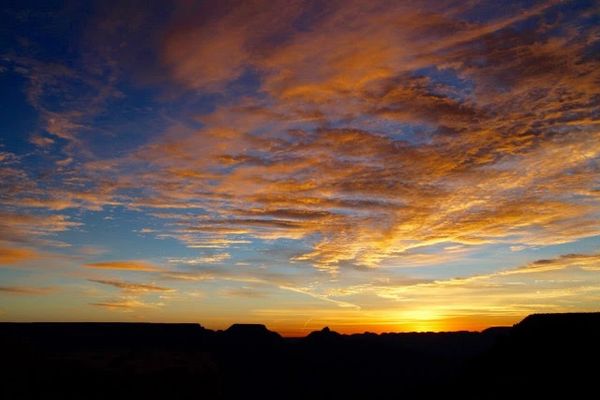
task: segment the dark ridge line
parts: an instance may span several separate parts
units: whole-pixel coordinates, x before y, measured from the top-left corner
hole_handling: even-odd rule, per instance
[[[375,332],[367,331],[351,333],[341,333],[331,330],[327,325],[320,330],[311,331],[304,336],[286,336],[276,331],[268,329],[267,324],[253,323],[234,323],[226,329],[208,329],[200,323],[192,322],[152,322],[104,321],[100,322],[94,321],[61,321],[57,322],[51,321],[34,321],[22,322],[4,321],[0,322],[0,328],[10,326],[69,327],[133,327],[139,328],[144,327],[196,327],[205,332],[217,334],[239,331],[246,331],[263,332],[269,334],[275,334],[284,339],[305,339],[317,334],[327,334],[348,337],[363,335],[373,336],[400,335],[424,335],[447,334],[484,334],[493,332],[506,331],[521,327],[525,325],[534,324],[547,319],[570,319],[593,318],[599,316],[600,312],[570,312],[566,313],[536,313],[528,315],[518,322],[510,326],[493,326],[480,330],[432,331],[401,331]]]

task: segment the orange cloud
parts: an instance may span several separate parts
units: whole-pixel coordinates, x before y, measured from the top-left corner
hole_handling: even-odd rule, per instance
[[[112,310],[131,311],[135,309],[148,307],[145,303],[132,299],[118,299],[114,300],[110,300],[102,302],[90,303],[90,305],[105,308]]]
[[[301,13],[301,3],[294,1],[277,1],[272,2],[257,1],[233,2],[227,1],[216,4],[187,7],[186,17],[176,21],[176,25],[168,34],[165,41],[164,60],[171,70],[176,79],[194,88],[209,91],[216,91],[223,88],[227,83],[239,77],[258,53],[262,52],[266,43],[272,40],[271,36],[288,28],[292,17]]]
[[[112,261],[98,262],[85,264],[86,267],[99,269],[118,270],[140,271],[147,272],[161,271],[159,267],[147,262],[138,260],[127,260],[125,261]]]
[[[56,233],[65,231],[81,225],[79,222],[71,221],[69,217],[60,214],[48,215],[0,212],[0,240],[23,242],[35,242],[35,238],[50,236]]]
[[[415,248],[447,242],[477,245],[504,241],[531,245],[567,242],[596,234],[599,228],[595,214],[593,190],[589,188],[594,176],[585,170],[586,163],[598,155],[598,135],[590,134],[583,140],[568,136],[561,142],[542,143],[531,150],[524,148],[516,156],[512,150],[495,161],[497,157],[467,160],[464,151],[481,151],[481,143],[468,137],[456,138],[457,142],[444,148],[439,144],[417,147],[367,132],[354,130],[322,130],[314,133],[304,132],[300,143],[294,143],[295,137],[288,140],[273,140],[266,144],[277,156],[273,160],[269,155],[260,163],[243,161],[234,170],[218,177],[218,184],[208,189],[203,179],[188,178],[185,189],[177,191],[177,202],[173,203],[170,191],[154,186],[164,207],[175,206],[182,200],[198,200],[198,191],[206,191],[204,207],[219,216],[211,219],[181,219],[173,235],[192,246],[207,247],[243,244],[241,237],[302,239],[314,234],[325,236],[311,251],[294,259],[314,262],[321,268],[331,269],[344,260],[366,265],[376,265],[384,259]],[[563,197],[561,187],[553,183],[556,178],[565,181],[563,170],[583,169],[568,176],[569,184],[583,197],[581,202]],[[184,154],[161,159],[161,163],[187,163],[188,156]],[[160,182],[176,182],[178,178],[163,169]],[[212,166],[219,167],[218,145]],[[253,150],[260,151],[262,144],[248,143]],[[541,164],[550,153],[552,161]],[[212,160],[209,152],[203,162]],[[533,194],[522,196],[523,191]]]
[[[118,280],[89,279],[89,281],[118,288],[128,292],[165,292],[172,291],[173,289],[157,286],[153,284],[145,284],[135,283]]]
[[[375,2],[352,1],[327,3],[318,14],[303,2],[285,2],[286,8],[256,1],[180,7],[161,48],[162,61],[175,81],[195,91],[223,91],[248,70],[255,72],[260,96],[243,96],[223,102],[211,112],[197,117],[203,124],[201,129],[174,127],[125,157],[85,162],[80,175],[83,185],[45,192],[19,168],[15,156],[0,176],[12,179],[8,203],[55,210],[73,207],[92,209],[117,204],[140,210],[161,210],[168,226],[155,235],[160,238],[177,238],[191,248],[222,249],[281,238],[301,241],[310,249],[290,256],[289,262],[311,263],[317,270],[338,273],[343,266],[374,268],[392,260],[415,264],[415,253],[433,246],[505,244],[514,248],[560,244],[598,235],[600,231],[597,160],[600,156],[597,108],[598,61],[588,56],[598,31],[594,28],[562,29],[561,19],[550,18],[547,10],[561,14],[556,1],[530,6],[507,4],[505,12],[477,22],[467,15],[486,10],[486,4]],[[73,141],[80,114],[46,114],[48,130],[54,136]],[[119,261],[92,264],[88,267],[154,271],[157,267]],[[25,238],[39,220],[0,226],[0,234],[16,231]],[[53,216],[55,224],[64,230],[76,226],[66,217]],[[53,78],[73,73],[68,69],[48,71]],[[50,223],[34,232],[44,235],[54,232]],[[29,94],[40,102],[39,86]],[[139,190],[126,196],[122,192],[133,187]],[[526,21],[529,28],[524,32],[518,24]]]
[[[138,204],[155,208],[200,207],[218,216],[209,220],[182,220],[170,235],[190,244],[217,241],[225,246],[243,243],[245,237],[302,239],[319,237],[312,250],[291,260],[311,262],[320,269],[334,271],[343,263],[372,266],[416,248],[445,243],[477,245],[504,242],[517,246],[558,244],[596,235],[599,231],[594,166],[589,163],[600,155],[598,132],[591,128],[597,62],[583,58],[586,40],[578,36],[576,46],[570,45],[569,35],[548,40],[544,26],[538,25],[526,37],[511,25],[540,17],[554,2],[481,23],[466,22],[459,17],[469,6],[448,5],[436,12],[425,5],[347,2],[333,5],[306,30],[291,31],[266,51],[247,52],[247,48],[260,49],[266,36],[277,36],[279,26],[255,32],[255,26],[230,16],[215,16],[232,46],[221,46],[224,53],[232,52],[234,70],[224,68],[213,80],[221,85],[238,76],[245,64],[261,71],[261,89],[271,96],[267,101],[243,99],[202,117],[205,129],[169,136],[139,152],[138,157],[157,165],[146,181],[155,196]],[[206,85],[201,68],[176,68],[207,60],[203,49],[212,50],[208,36],[193,36],[189,23],[181,35],[171,37],[171,45],[191,49],[168,59],[175,69],[176,78],[195,87]],[[397,138],[378,127],[391,122],[426,125],[415,137]],[[432,67],[474,87],[474,95],[418,70]],[[327,126],[342,121],[350,127],[339,130]],[[316,130],[297,125],[308,121],[318,123]],[[243,12],[255,15],[261,8],[247,7]],[[202,159],[194,156],[196,148],[205,148]],[[564,93],[574,102],[565,106]],[[588,38],[592,30],[577,34]],[[281,18],[295,18],[293,11]]]
[[[8,246],[0,244],[0,265],[11,265],[18,264],[34,260],[40,259],[43,255],[35,250],[26,248]]]

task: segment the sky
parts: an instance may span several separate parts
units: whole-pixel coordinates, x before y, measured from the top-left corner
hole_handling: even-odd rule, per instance
[[[197,322],[211,329],[223,329],[234,323],[260,323],[294,337],[327,326],[341,332],[480,330],[489,326],[513,324],[530,313],[600,310],[600,4],[595,1],[294,1],[145,1],[2,2],[0,15],[0,321],[122,321]]]

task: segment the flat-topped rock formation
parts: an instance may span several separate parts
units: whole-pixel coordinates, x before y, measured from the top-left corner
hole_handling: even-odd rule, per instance
[[[342,335],[327,328],[313,332],[304,338],[287,339],[259,324],[235,324],[223,331],[213,331],[196,324],[104,323],[0,323],[0,348],[3,382],[0,386],[0,398],[14,399],[47,397],[101,399],[107,398],[274,399],[366,399],[456,397],[478,399],[497,399],[515,396],[536,398],[558,395],[572,398],[593,388],[597,373],[594,366],[600,354],[600,313],[576,314],[540,314],[529,316],[513,327],[490,328],[482,332],[405,333]]]

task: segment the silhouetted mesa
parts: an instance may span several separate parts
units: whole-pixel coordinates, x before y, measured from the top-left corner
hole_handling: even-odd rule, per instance
[[[596,384],[600,371],[597,365],[600,354],[600,313],[569,313],[565,314],[536,314],[527,317],[512,328],[509,336],[497,343],[464,373],[476,383],[474,391],[485,392],[487,388],[495,388],[485,398],[502,399],[513,397],[516,392],[523,398],[588,398],[590,393],[597,393]]]
[[[268,330],[265,325],[259,324],[234,324],[223,332],[223,336],[230,341],[257,344],[263,344],[280,342],[283,338],[278,333]]]
[[[339,339],[341,335],[338,333],[330,330],[329,327],[325,327],[320,331],[316,331],[312,332],[306,337],[308,340],[319,341],[330,341],[339,340]]]
[[[62,348],[69,350],[84,348],[107,347],[120,347],[135,348],[146,347],[159,348],[164,347],[169,348],[195,346],[199,344],[203,336],[213,332],[203,328],[200,324],[188,323],[167,324],[161,323],[28,323],[24,324],[14,323],[0,323],[0,338],[8,340],[20,339],[30,341],[39,346],[51,346],[55,349]]]
[[[283,338],[263,325],[251,324],[235,324],[224,331],[212,331],[195,324],[100,323],[0,323],[0,345],[3,383],[0,387],[0,398],[12,399],[52,397],[98,399],[110,398],[269,399],[313,399],[466,398],[481,399],[557,397],[576,398],[587,392],[594,393],[598,370],[595,366],[599,356],[600,313],[583,314],[541,314],[529,316],[513,327],[491,328],[479,333],[475,332],[360,334],[342,335],[325,328],[302,338]]]

